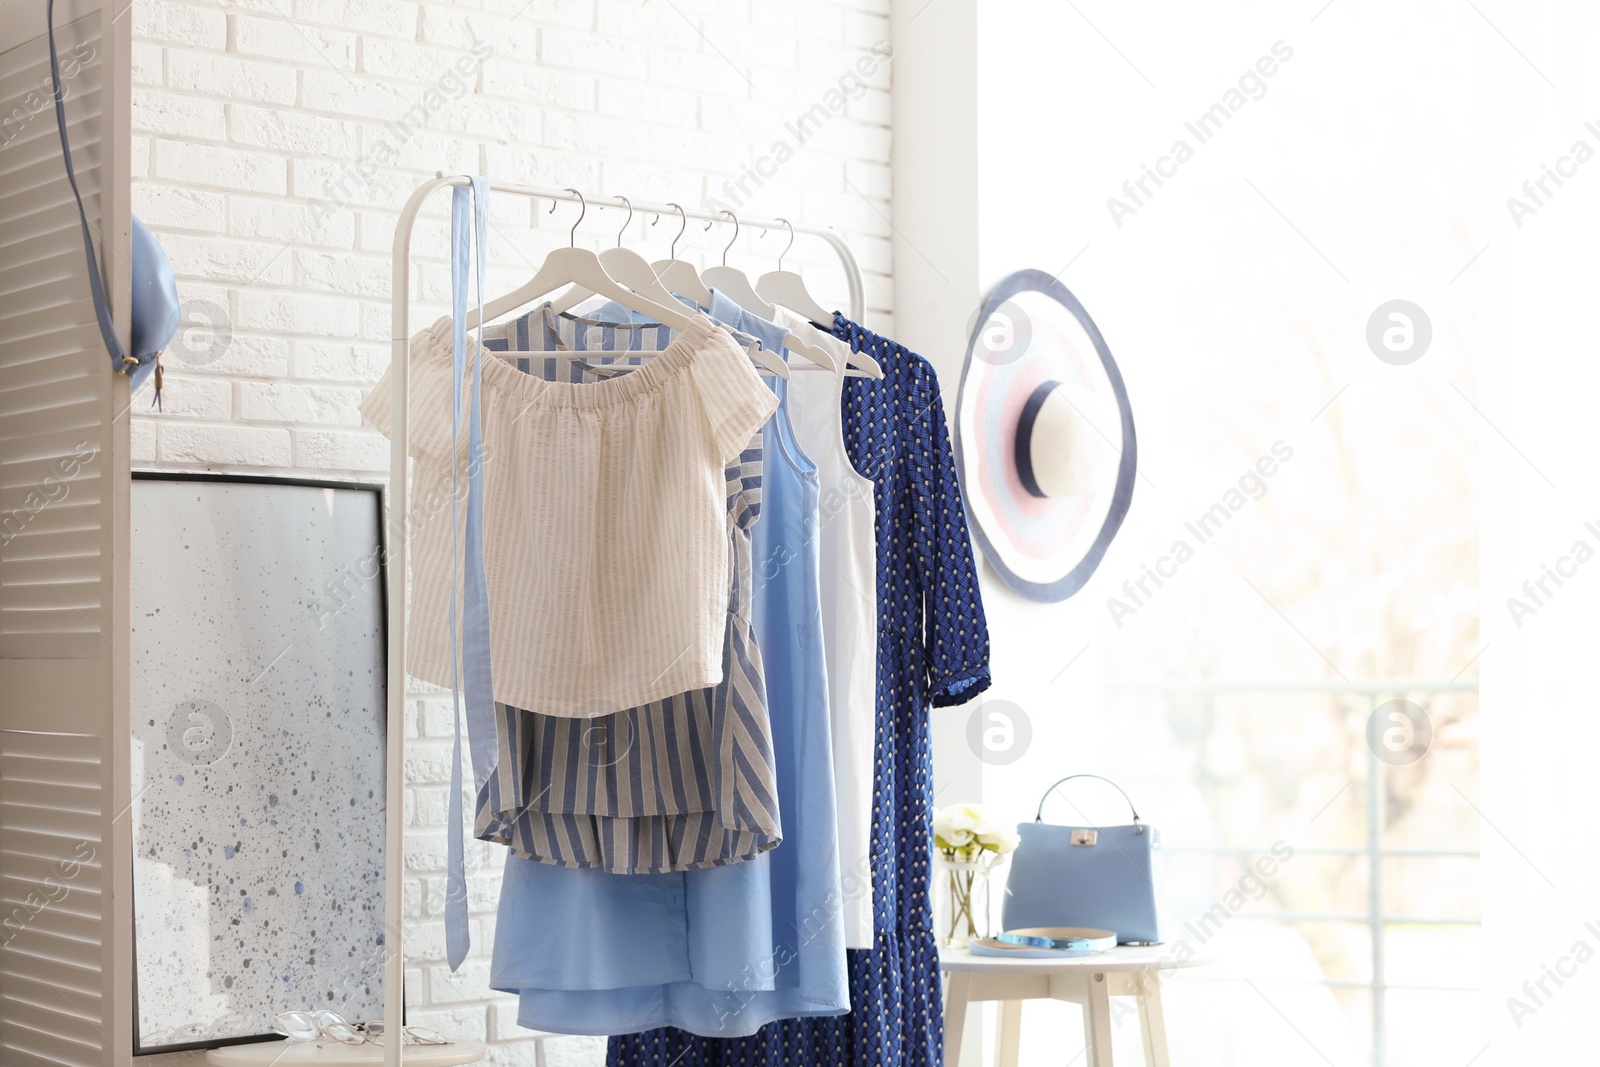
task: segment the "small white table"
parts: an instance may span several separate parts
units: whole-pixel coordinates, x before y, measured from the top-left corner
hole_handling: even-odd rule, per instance
[[[289,1067],[306,1064],[336,1065],[342,1067],[382,1067],[384,1048],[373,1044],[355,1046],[336,1043],[270,1041],[228,1046],[206,1052],[206,1062],[214,1067]],[[447,1067],[478,1062],[487,1056],[487,1045],[477,1041],[455,1041],[445,1045],[407,1045],[402,1048],[402,1062],[408,1067]]]
[[[1086,1067],[1112,1067],[1111,996],[1133,996],[1137,1006],[1147,1067],[1169,1067],[1159,970],[1207,965],[1211,960],[1194,958],[1180,965],[1171,961],[1172,945],[1146,947],[1118,947],[1095,955],[1059,958],[1013,958],[973,955],[965,948],[940,948],[940,968],[944,975],[945,1003],[945,1043],[947,1067],[958,1067],[968,1008],[974,1002],[1001,1001],[1000,1022],[996,1054],[997,1067],[1018,1067],[1022,1000],[1052,999],[1081,1005],[1087,1042]]]

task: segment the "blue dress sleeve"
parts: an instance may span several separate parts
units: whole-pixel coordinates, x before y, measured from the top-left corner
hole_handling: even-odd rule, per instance
[[[904,457],[912,489],[914,522],[914,555],[923,613],[923,649],[932,706],[960,705],[981,693],[990,686],[990,643],[963,501],[936,374],[927,360],[913,354],[907,369],[916,376],[915,387],[908,390],[910,420]]]

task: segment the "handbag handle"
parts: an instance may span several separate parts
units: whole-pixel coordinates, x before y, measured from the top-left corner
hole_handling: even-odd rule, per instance
[[[102,338],[117,372],[127,374],[129,365],[137,366],[138,360],[124,351],[117,335],[111,310],[104,291],[100,270],[90,233],[90,228],[74,171],[68,137],[60,70],[55,39],[53,13],[54,0],[47,0],[47,26],[50,49],[51,71],[55,110],[67,177],[80,217],[81,234],[87,262],[87,272],[91,298]]]
[[[1105,782],[1118,792],[1129,804],[1133,819],[1133,823],[1138,834],[1143,834],[1143,826],[1133,803],[1124,790],[1113,781],[1100,775],[1088,773],[1079,773],[1062,778],[1052,784],[1045,792],[1040,801],[1036,812],[1035,823],[1042,822],[1042,813],[1043,805],[1050,795],[1061,785],[1071,780],[1079,778],[1092,778]]]

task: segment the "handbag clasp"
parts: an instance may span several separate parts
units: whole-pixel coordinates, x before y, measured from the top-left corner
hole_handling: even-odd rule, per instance
[[[1094,829],[1073,829],[1070,839],[1072,846],[1096,846],[1099,833]]]

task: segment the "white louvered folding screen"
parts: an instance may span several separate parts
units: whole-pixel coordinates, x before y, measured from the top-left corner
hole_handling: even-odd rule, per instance
[[[0,251],[0,551],[0,659],[94,659],[98,654],[103,599],[100,516],[104,501],[105,459],[100,443],[107,364],[84,278],[85,264],[77,217],[70,201],[51,97],[50,73],[41,48],[23,46],[0,57]],[[78,182],[96,229],[100,218],[101,42],[97,16],[62,29],[62,51],[74,76],[63,82]],[[81,37],[68,47],[67,34]]]
[[[101,1035],[108,1026],[102,956],[108,902],[104,890],[105,858],[101,739],[95,736],[0,731],[0,1058],[7,1067],[34,1067],[49,1064],[89,1067],[103,1062]]]
[[[44,0],[0,0],[0,1066],[106,1067],[126,1060],[131,1038],[128,793],[128,447],[126,379],[113,376],[90,301],[78,221],[61,159],[44,34]],[[129,32],[126,6],[100,11],[102,0],[57,0],[56,21],[74,160],[120,334],[127,341],[129,276]]]

